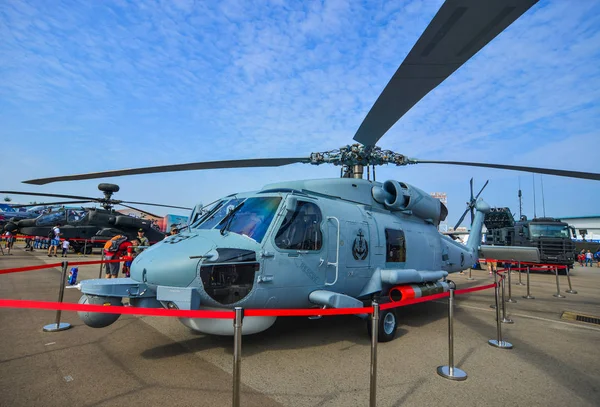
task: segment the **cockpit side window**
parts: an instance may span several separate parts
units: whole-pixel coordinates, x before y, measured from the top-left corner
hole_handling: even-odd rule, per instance
[[[284,220],[275,237],[275,244],[279,249],[318,251],[322,246],[322,233],[320,227],[322,219],[321,210],[313,203],[299,200],[295,211],[287,213]]]
[[[403,230],[385,229],[386,245],[386,262],[406,262],[406,251],[405,236]]]

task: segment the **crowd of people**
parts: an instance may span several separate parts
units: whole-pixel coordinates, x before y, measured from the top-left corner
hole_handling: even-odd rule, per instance
[[[121,261],[124,260],[122,271],[125,277],[130,277],[130,267],[135,257],[150,245],[149,241],[145,234],[144,230],[140,228],[137,233],[136,237],[130,240],[127,236],[121,235],[115,236],[104,245],[104,260],[119,260],[117,261],[105,264],[105,278],[118,278],[119,274]]]
[[[582,249],[580,253],[578,254],[577,259],[577,260],[582,267],[593,267],[593,262],[596,261],[597,263],[597,267],[600,267],[600,247],[595,253],[591,253],[590,249],[586,251]]]

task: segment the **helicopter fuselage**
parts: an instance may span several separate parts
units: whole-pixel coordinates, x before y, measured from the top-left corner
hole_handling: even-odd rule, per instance
[[[188,309],[279,308],[298,308],[358,305],[375,295],[386,295],[392,287],[404,284],[430,284],[445,278],[450,273],[468,268],[477,260],[476,246],[464,246],[439,233],[436,226],[446,209],[441,203],[422,191],[408,185],[392,186],[376,182],[360,179],[331,179],[300,181],[270,185],[257,192],[231,195],[218,202],[186,231],[170,237],[154,245],[136,257],[131,266],[131,278],[87,281],[82,282],[82,293],[94,296],[127,296],[133,305]],[[229,320],[181,319],[184,324],[198,331],[216,334],[229,334],[233,330]],[[244,333],[253,333],[269,328],[275,318],[245,318]],[[417,209],[400,209],[399,193],[409,197],[404,203]]]

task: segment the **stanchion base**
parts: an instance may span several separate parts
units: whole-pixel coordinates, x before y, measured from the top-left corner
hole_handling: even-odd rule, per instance
[[[59,324],[54,323],[44,326],[42,331],[47,332],[56,332],[66,330],[72,327],[69,323],[62,322]]]
[[[521,286],[525,286],[527,284],[521,283],[515,283],[515,285]]]
[[[512,299],[513,298],[510,298],[506,300],[506,302],[511,303],[517,303],[517,301]]]
[[[564,292],[572,294],[577,294],[577,291],[573,290],[567,290]]]
[[[512,324],[514,323],[514,321],[508,318],[504,318],[500,321],[503,323]]]
[[[496,305],[495,304],[491,304],[489,307],[493,309],[497,308],[496,307]]]
[[[453,373],[451,376],[449,366],[439,366],[437,369],[437,373],[441,376],[448,379],[456,381],[462,381],[467,379],[467,373],[462,370],[455,367],[453,369]]]
[[[526,295],[528,296],[523,296],[523,298],[528,299],[535,299],[535,297],[530,295]]]
[[[494,339],[488,341],[488,344],[495,347],[503,349],[512,349],[513,347],[514,346],[510,343],[506,341],[500,341],[500,342]]]
[[[559,298],[565,298],[567,297],[560,294],[553,294],[554,297]]]
[[[468,276],[467,280],[475,280],[475,278],[469,277]]]

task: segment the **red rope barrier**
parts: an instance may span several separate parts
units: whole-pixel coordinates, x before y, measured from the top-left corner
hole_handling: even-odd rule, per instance
[[[469,293],[484,290],[495,287],[497,285],[494,283],[482,286],[473,287],[457,290],[455,290],[455,295],[457,295]]]
[[[62,263],[48,263],[50,264],[45,264],[33,266],[29,266],[17,268],[13,268],[5,269],[0,270],[0,274],[6,274],[18,272],[28,271],[60,267],[62,266]],[[68,262],[68,265],[88,265],[110,263],[115,263],[119,262],[128,261],[127,259],[118,259],[114,260],[104,260],[84,261],[80,261]]]
[[[7,274],[11,273],[27,271],[43,269],[50,268],[61,267],[63,263],[50,263],[52,264],[47,264],[34,266],[30,266],[17,268],[12,268],[0,270],[0,274]]]
[[[373,310],[373,307],[362,307],[362,308],[320,309],[252,309],[244,310],[244,316],[262,316],[264,317],[269,316],[311,316],[334,315],[368,314],[372,314]]]
[[[0,308],[16,308],[71,311],[96,312],[115,314],[122,314],[172,317],[234,319],[234,312],[230,310],[216,311],[192,310],[179,310],[156,308],[144,308],[125,306],[109,306],[86,304],[63,303],[42,301],[0,299]],[[372,314],[374,307],[363,307],[361,308],[323,309],[252,309],[244,310],[244,315],[250,317],[308,316],[319,316],[365,314]],[[402,301],[383,304],[379,308],[383,310],[441,299],[449,296],[448,292]],[[483,286],[473,287],[456,291],[456,295],[492,288],[496,284],[490,284]],[[54,266],[61,266],[60,262]]]
[[[0,299],[0,308],[20,308],[50,310],[77,311],[99,312],[113,314],[124,314],[154,316],[175,317],[233,319],[234,317],[234,312],[229,310],[219,311],[187,310],[180,310],[157,308],[142,308],[126,306],[109,306],[86,304],[62,303],[54,302],[23,300],[12,300]]]

